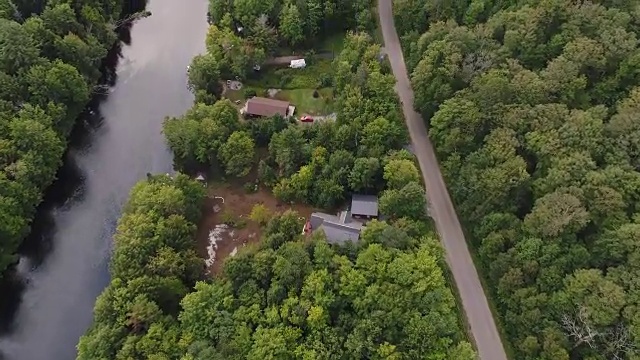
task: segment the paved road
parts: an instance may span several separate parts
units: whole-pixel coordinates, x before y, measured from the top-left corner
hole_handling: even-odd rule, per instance
[[[392,69],[397,81],[396,90],[403,104],[403,109],[412,144],[416,154],[426,186],[426,191],[432,214],[446,252],[446,258],[453,274],[479,355],[482,360],[507,360],[501,340],[464,238],[461,226],[441,174],[436,157],[422,118],[413,108],[413,95],[398,36],[396,32],[392,11],[392,0],[378,0],[378,9],[385,46]]]

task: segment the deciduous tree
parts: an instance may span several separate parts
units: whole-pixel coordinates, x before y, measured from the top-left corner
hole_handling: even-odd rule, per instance
[[[225,170],[228,175],[241,177],[247,175],[251,169],[253,162],[254,164],[255,145],[253,140],[247,132],[237,131],[232,133],[225,143],[220,146],[219,155],[221,162],[225,165]]]

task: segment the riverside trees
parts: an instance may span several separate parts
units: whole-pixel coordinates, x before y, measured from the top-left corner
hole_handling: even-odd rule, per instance
[[[111,24],[119,18],[122,7],[122,1],[94,1],[90,3],[80,1],[32,2],[0,0],[0,274],[15,260],[15,253],[23,237],[27,234],[36,206],[40,203],[44,189],[51,184],[59,167],[68,136],[76,118],[85,106],[100,75],[100,63],[116,40]]]
[[[175,316],[179,313],[181,299],[203,275],[204,261],[196,255],[194,238],[196,230],[195,223],[200,219],[200,209],[205,197],[205,191],[202,185],[184,175],[179,174],[173,179],[166,176],[156,176],[137,184],[131,191],[131,195],[114,237],[115,248],[110,269],[112,281],[97,300],[94,311],[94,324],[87,334],[81,338],[78,347],[78,359],[153,358],[152,354],[178,355],[181,351],[172,348],[181,334],[175,327]]]
[[[637,156],[639,81],[638,2],[576,2],[561,0],[511,2],[476,2],[456,8],[440,2],[436,12],[411,0],[394,3],[399,17],[413,9],[429,15],[429,23],[421,23],[426,17],[407,17],[406,29],[422,28],[423,34],[408,31],[404,37],[418,108],[430,124],[430,136],[437,149],[449,188],[478,253],[517,359],[635,359],[640,353],[638,306],[639,291],[631,279],[638,277],[637,236],[640,178]]]

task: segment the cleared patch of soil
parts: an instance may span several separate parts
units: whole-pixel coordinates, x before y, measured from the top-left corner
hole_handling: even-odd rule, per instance
[[[209,273],[214,276],[220,272],[224,259],[233,255],[246,245],[259,242],[261,238],[261,227],[256,223],[250,220],[249,216],[254,205],[262,203],[274,214],[291,209],[298,212],[301,217],[308,218],[313,211],[313,207],[297,204],[292,205],[279,203],[273,196],[268,189],[260,188],[258,192],[248,194],[241,185],[225,183],[221,184],[210,185],[207,198],[204,205],[203,216],[199,224],[197,238],[198,252],[207,262]],[[223,217],[229,218],[229,214],[238,222],[243,222],[247,224],[239,229],[223,224]]]

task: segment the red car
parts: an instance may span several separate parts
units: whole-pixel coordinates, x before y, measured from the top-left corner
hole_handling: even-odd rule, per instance
[[[301,122],[313,122],[314,120],[314,118],[310,116],[306,115],[307,116],[302,116],[300,119]]]

